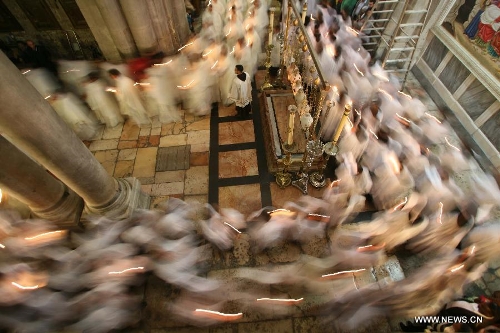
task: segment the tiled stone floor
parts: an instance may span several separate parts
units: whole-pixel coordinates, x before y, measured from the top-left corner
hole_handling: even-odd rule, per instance
[[[264,139],[259,131],[262,127],[258,106],[257,92],[254,87],[253,114],[247,119],[240,120],[235,117],[234,106],[214,108],[211,114],[204,116],[182,115],[183,122],[171,124],[161,124],[154,118],[150,126],[137,127],[130,123],[110,129],[101,129],[94,139],[86,144],[110,175],[117,177],[137,177],[141,182],[143,191],[151,196],[151,208],[170,197],[180,198],[192,204],[211,203],[223,208],[234,208],[247,215],[265,206],[282,207],[286,201],[295,201],[303,194],[293,186],[282,190],[277,186],[272,175],[268,173],[263,148]],[[228,333],[343,332],[331,324],[326,317],[314,317],[309,310],[321,300],[314,299],[284,312],[277,308],[265,311],[248,312],[239,322],[211,327],[193,327],[177,319],[169,312],[170,302],[179,296],[181,291],[166,284],[154,277],[149,277],[144,289],[145,305],[144,320],[138,328],[126,332],[176,333],[193,332]],[[211,258],[211,267],[206,276],[238,283],[245,290],[255,289],[255,293],[269,295],[282,295],[282,291],[272,287],[260,287],[240,281],[235,277],[235,268],[253,266],[265,267],[269,264],[285,264],[297,260],[301,254],[323,256],[330,241],[329,237],[314,240],[306,244],[286,243],[258,254],[253,253],[249,236],[243,232],[236,241],[233,249],[225,253],[214,251],[208,254]],[[427,258],[398,253],[382,265],[353,278],[357,287],[379,281],[387,277],[398,280],[418,269]],[[175,147],[190,145],[189,164],[185,170],[156,171],[158,152],[162,147]],[[495,290],[500,290],[500,261],[492,264],[490,271],[470,288],[469,293],[490,293]],[[432,114],[439,116],[438,109],[411,73],[406,85],[406,92],[422,100]],[[356,332],[398,332],[400,318],[381,318]],[[228,303],[226,311],[235,311],[239,309],[237,304]],[[264,77],[260,71],[256,77],[256,87],[260,86]],[[311,188],[309,194],[316,197],[320,196],[322,191]],[[345,228],[357,228],[351,224]]]

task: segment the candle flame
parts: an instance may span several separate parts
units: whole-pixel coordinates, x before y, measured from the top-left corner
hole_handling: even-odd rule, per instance
[[[396,112],[396,116],[405,122],[409,124],[412,122],[408,119],[402,116],[397,113]]]
[[[172,61],[172,59],[167,62],[165,63],[154,64],[154,66],[164,66],[170,64]]]
[[[46,232],[35,236],[29,237],[24,238],[27,240],[31,240],[35,239],[49,235],[57,233],[61,233],[64,231],[60,230],[56,230],[58,231]]]
[[[181,89],[185,89],[189,87],[194,81],[194,79],[186,85],[184,86],[177,86],[177,88]]]
[[[401,91],[398,91],[398,93],[402,95],[411,100],[413,98],[411,96]]]
[[[269,212],[268,213],[271,217],[274,216],[292,216],[296,213],[286,209],[277,209]]]
[[[226,222],[223,223],[228,226],[234,230],[238,233],[241,234],[241,232],[236,228],[230,224]]]
[[[223,313],[216,311],[201,309],[196,309],[195,312],[198,313],[204,313],[213,314],[224,317],[240,317],[243,315],[242,313],[230,314]]]
[[[338,179],[334,181],[330,184],[330,188],[334,188],[333,187],[338,185],[338,184],[341,180],[342,179]]]
[[[264,298],[260,298],[256,300],[259,301],[264,301],[281,302],[292,302],[297,303],[303,301],[303,298],[297,299],[282,299]]]
[[[403,202],[400,203],[393,208],[393,211],[395,211],[400,208],[404,206],[408,201],[408,197],[405,197],[403,201]]]
[[[438,221],[441,225],[442,224],[442,220],[443,208],[443,203],[441,202],[439,202],[439,206],[440,206],[439,210],[439,214],[437,219],[437,223]]]
[[[194,42],[190,42],[192,43],[189,43],[185,45],[178,49],[178,51],[180,51],[188,46],[192,45]]]
[[[378,73],[374,73],[373,75],[379,79],[385,82],[389,82],[390,80],[386,77]]]
[[[464,266],[466,265],[462,264],[461,265],[455,268],[451,269],[451,272],[454,272],[459,270],[463,268],[464,268]]]
[[[371,129],[369,130],[372,135],[378,140],[378,137]]]
[[[334,273],[323,275],[322,274],[323,279],[325,277],[337,276],[336,275],[348,273],[354,273],[363,271],[367,270],[364,268],[363,269],[351,270],[346,271],[342,271]]]
[[[364,76],[364,75],[358,68],[354,62],[353,65],[357,72],[362,76]]]
[[[122,274],[127,272],[129,271],[138,270],[142,270],[145,268],[143,267],[133,267],[135,268],[130,268],[120,271],[114,271],[107,273],[110,275]]]
[[[11,282],[11,284],[20,289],[27,290],[31,290],[38,289],[39,287],[39,285],[31,286],[23,286],[15,282]]]
[[[432,115],[427,112],[425,112],[426,115],[433,119],[440,124],[441,124],[441,121],[436,117]]]
[[[445,140],[448,145],[453,148],[460,152],[461,150],[457,147],[453,145],[449,142],[447,137],[445,137]]]
[[[388,161],[392,167],[395,174],[399,174],[400,172],[400,164],[399,162],[395,156],[390,156],[388,159]]]
[[[359,33],[358,31],[348,26],[346,26],[346,29],[351,32],[355,34],[356,35],[360,34]]]
[[[380,88],[379,87],[378,91],[384,94],[390,98],[390,100],[393,100],[393,97],[386,91]]]

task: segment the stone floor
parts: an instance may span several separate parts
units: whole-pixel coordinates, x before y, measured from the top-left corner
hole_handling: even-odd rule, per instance
[[[246,119],[235,118],[234,107],[214,107],[209,115],[197,117],[183,112],[181,123],[163,124],[154,118],[151,125],[138,127],[130,123],[110,129],[102,128],[93,140],[85,143],[109,173],[115,177],[136,177],[141,181],[143,191],[151,196],[151,208],[170,197],[180,198],[193,203],[208,203],[224,208],[234,208],[246,215],[265,206],[281,207],[286,201],[296,200],[303,194],[294,187],[280,189],[267,169],[257,89],[263,80],[263,74],[259,71],[254,88],[253,113]],[[328,322],[327,318],[312,316],[309,310],[320,300],[314,299],[282,312],[278,307],[268,311],[246,313],[238,322],[212,327],[194,327],[180,321],[169,313],[169,302],[177,297],[180,291],[151,276],[144,287],[145,304],[144,319],[136,331],[156,333],[171,332],[181,333],[188,332],[234,333],[269,332],[277,333],[294,332],[342,332]],[[237,240],[233,250],[226,253],[214,251],[207,276],[241,283],[235,277],[235,269],[239,267],[257,266],[264,267],[269,264],[282,265],[295,261],[302,253],[320,257],[324,253],[330,238],[317,239],[304,245],[288,243],[256,255],[251,252],[249,235],[243,233]],[[418,269],[427,259],[398,252],[384,265],[367,270],[352,279],[357,287],[389,277],[398,280]],[[468,289],[469,294],[487,293],[500,289],[500,260],[493,264],[490,271]],[[439,111],[415,78],[411,74],[405,88],[407,93],[422,100],[428,107],[430,113],[439,116]],[[354,332],[398,332],[400,318],[381,318],[368,326]],[[280,291],[270,287],[257,291],[270,295],[279,295]],[[321,190],[311,190],[310,195],[321,196]],[[240,284],[247,291],[256,286]],[[356,228],[355,224],[349,224],[345,228]],[[233,311],[238,309],[234,304]]]

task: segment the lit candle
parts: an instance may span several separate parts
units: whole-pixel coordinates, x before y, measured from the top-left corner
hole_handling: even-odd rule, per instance
[[[297,110],[295,107],[289,107],[289,119],[288,128],[287,145],[291,146],[292,145],[293,145],[294,121]]]
[[[350,113],[352,109],[352,103],[350,102],[345,105],[344,115],[343,113],[343,115],[340,122],[332,139],[333,144],[337,144],[337,142],[346,123]]]
[[[305,20],[307,12],[307,1],[305,1],[302,9],[302,14],[301,19],[303,24],[305,24]]]
[[[273,7],[271,8],[270,9],[270,13],[269,30],[269,34],[268,45],[272,45],[273,43],[273,32],[274,18],[275,8]]]

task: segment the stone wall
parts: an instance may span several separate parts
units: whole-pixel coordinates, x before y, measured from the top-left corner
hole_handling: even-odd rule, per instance
[[[98,58],[98,47],[94,37],[89,28],[76,28],[61,5],[55,0],[47,0],[42,4],[45,4],[52,14],[60,28],[53,30],[46,30],[42,31],[36,28],[28,16],[23,10],[21,6],[14,0],[2,0],[4,4],[20,24],[24,31],[10,32],[0,33],[0,37],[11,49],[17,47],[16,41],[22,41],[31,40],[46,47],[54,58],[59,59],[94,59]]]

